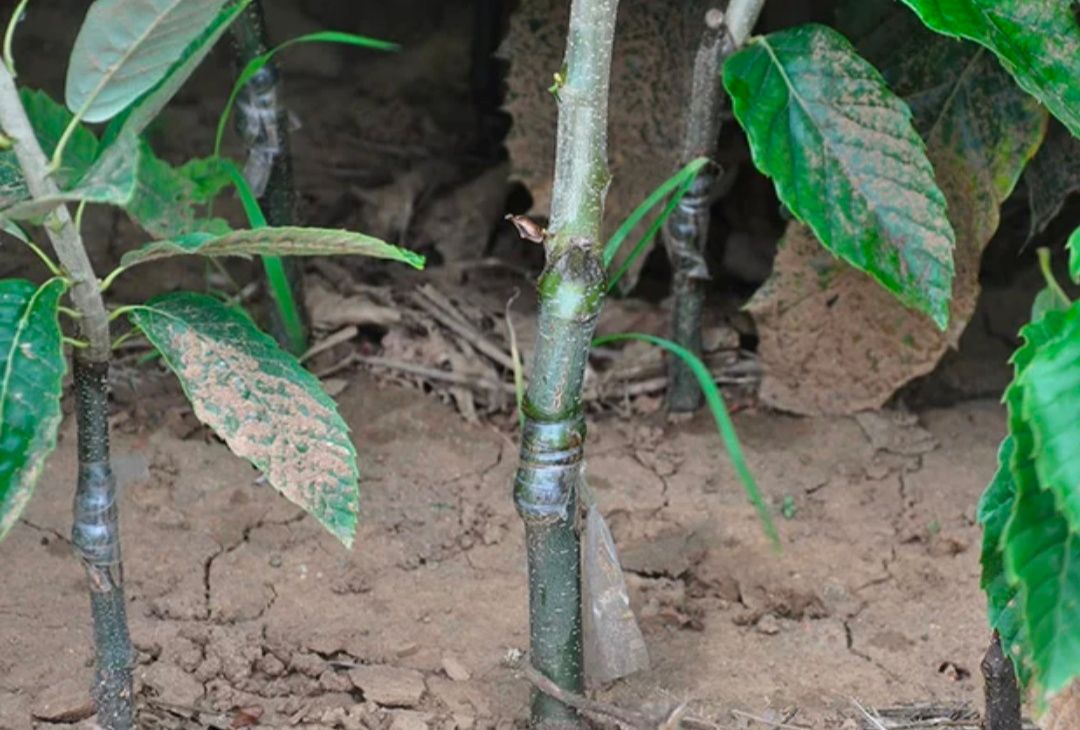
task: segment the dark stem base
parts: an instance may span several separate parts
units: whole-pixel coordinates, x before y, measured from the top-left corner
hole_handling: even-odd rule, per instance
[[[990,645],[981,663],[981,670],[984,678],[986,703],[983,721],[983,730],[1021,730],[1022,726],[1020,693],[1012,661],[1004,652],[998,633],[994,632]]]
[[[78,483],[75,496],[72,535],[73,545],[86,570],[90,592],[96,655],[96,676],[93,690],[98,722],[106,730],[130,730],[134,720],[132,679],[133,653],[127,623],[119,529],[116,484],[110,467],[107,382],[109,364],[86,362],[76,356],[74,366],[79,465]]]
[[[271,59],[245,86],[238,98],[236,109],[236,126],[249,154],[246,172],[257,195],[260,207],[270,226],[292,226],[296,221],[296,197],[290,143],[288,112],[282,100],[280,76],[276,63]],[[251,60],[270,50],[261,0],[254,0],[231,28],[238,74]],[[299,262],[285,257],[283,263],[287,282],[302,323],[304,346],[305,350],[310,336],[310,321],[304,305],[303,272]],[[279,308],[271,307],[270,332],[282,347],[300,356]]]

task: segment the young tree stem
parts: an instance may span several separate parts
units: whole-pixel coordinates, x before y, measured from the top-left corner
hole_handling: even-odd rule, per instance
[[[735,48],[741,48],[746,42],[762,11],[766,0],[731,0],[725,14],[728,29]]]
[[[132,672],[133,654],[128,630],[124,595],[116,487],[110,464],[108,418],[108,363],[91,363],[75,357],[74,380],[77,413],[79,465],[78,483],[74,501],[73,544],[86,569],[89,582],[97,659],[94,691],[98,723],[108,730],[128,730],[133,724]]]
[[[280,73],[272,58],[243,88],[236,103],[236,126],[249,154],[244,174],[256,194],[268,224],[272,226],[286,226],[295,224],[296,197],[291,155],[288,112],[281,99]],[[271,289],[276,305],[271,311],[271,330],[280,344],[297,355],[307,349],[309,327],[304,306],[302,269],[295,259],[286,257],[266,269],[269,276],[283,278],[287,284],[287,292],[281,282],[271,282]],[[270,50],[261,0],[254,0],[230,27],[238,74],[250,61]]]
[[[985,685],[985,712],[982,725],[984,730],[1021,730],[1022,724],[1020,693],[1012,661],[1005,653],[1001,644],[999,634],[995,631],[988,649],[981,663],[981,668]]]
[[[716,178],[714,167],[707,167],[701,171],[666,223],[662,236],[673,271],[672,339],[698,357],[702,356],[702,315],[705,297],[705,284],[710,279],[704,255],[709,230],[711,194]],[[705,16],[705,28],[695,60],[681,165],[697,157],[715,157],[726,98],[722,88],[721,70],[724,60],[732,53],[733,45],[720,10],[710,10]],[[704,397],[692,371],[680,358],[669,355],[667,359],[669,380],[667,401],[670,412],[694,412],[703,405]]]
[[[110,355],[110,343],[108,319],[98,281],[86,252],[79,232],[65,206],[59,206],[50,215],[50,219],[44,228],[52,243],[57,256],[72,284],[71,299],[82,316],[79,325],[89,346],[82,355],[89,362],[107,362]],[[57,185],[47,173],[48,161],[37,139],[22,104],[12,76],[7,67],[0,63],[0,127],[11,140],[30,193],[33,198],[56,196],[59,192]]]
[[[74,357],[74,379],[78,436],[79,472],[74,507],[72,543],[86,570],[90,589],[96,653],[96,678],[94,689],[98,723],[107,730],[128,730],[133,726],[132,651],[126,618],[115,485],[110,468],[107,383],[111,346],[108,317],[96,277],[77,228],[64,205],[55,210],[45,227],[60,261],[72,283],[71,298],[81,316],[77,322],[89,344]],[[0,125],[13,140],[17,157],[32,197],[56,195],[59,189],[46,172],[48,161],[34,133],[8,69],[0,63]]]
[[[547,265],[539,283],[540,305],[534,361],[522,409],[524,420],[519,467],[514,484],[515,503],[526,527],[530,606],[530,658],[536,670],[565,690],[579,694],[583,686],[580,550],[578,494],[584,461],[585,424],[581,406],[583,381],[590,345],[606,288],[600,233],[603,203],[609,178],[607,166],[607,99],[617,0],[572,0],[565,68],[565,80],[559,92],[559,116],[551,231],[546,243]],[[533,692],[532,727],[546,729],[580,727],[578,711],[548,694]]]

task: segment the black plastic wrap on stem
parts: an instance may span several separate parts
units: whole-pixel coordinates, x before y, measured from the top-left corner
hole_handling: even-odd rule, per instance
[[[530,626],[530,660],[534,668],[564,690],[579,693],[583,685],[580,541],[578,525],[580,484],[585,435],[581,394],[590,347],[606,289],[600,238],[604,199],[610,177],[607,167],[607,116],[610,67],[618,0],[572,0],[564,67],[558,91],[558,125],[550,234],[545,240],[546,267],[539,283],[539,309],[535,350],[529,385],[522,407],[524,422],[519,466],[514,487],[515,504],[525,524],[529,582]],[[545,730],[580,727],[582,721],[574,709],[537,690],[533,693],[531,726]]]
[[[541,308],[538,323],[536,353],[530,384],[523,406],[525,419],[514,491],[516,507],[525,524],[530,596],[530,659],[534,668],[564,689],[580,694],[583,684],[580,545],[578,500],[585,438],[581,393],[589,349],[601,306],[606,279],[602,264],[591,245],[571,245],[550,265],[541,280]],[[532,727],[555,728],[578,726],[580,722],[576,710],[541,692],[533,691]]]
[[[74,382],[78,439],[79,474],[74,503],[72,542],[76,553],[84,565],[89,583],[96,652],[96,670],[93,694],[97,710],[97,722],[107,730],[127,730],[133,726],[133,704],[132,681],[133,657],[126,616],[119,528],[116,483],[110,466],[107,382],[109,364],[92,362],[76,357],[74,363]]]
[[[1021,704],[1021,698],[1012,660],[1004,653],[999,634],[995,631],[988,649],[981,663],[985,692],[985,712],[983,720],[983,730],[1022,730]]]
[[[702,355],[702,315],[709,273],[704,255],[710,221],[709,209],[715,178],[715,168],[705,167],[699,174],[668,220],[663,230],[663,239],[673,272],[672,340],[699,357]],[[713,9],[706,14],[705,29],[695,60],[682,156],[683,165],[700,156],[713,157],[716,151],[725,101],[720,73],[724,59],[732,52],[733,47],[720,11]],[[698,410],[704,403],[702,391],[692,371],[681,359],[669,354],[667,358],[669,381],[667,403],[670,412],[690,412]]]
[[[251,78],[238,95],[236,105],[236,128],[249,154],[243,173],[257,198],[261,209],[270,226],[289,226],[295,223],[296,197],[290,143],[288,112],[282,101],[280,77],[276,62],[272,59]],[[253,59],[270,50],[261,0],[254,0],[231,26],[237,74]],[[282,260],[293,299],[301,314],[306,342],[311,330],[304,302],[302,266],[293,258],[286,257]],[[280,344],[289,350],[290,340],[286,326],[276,308],[271,307],[271,331]]]

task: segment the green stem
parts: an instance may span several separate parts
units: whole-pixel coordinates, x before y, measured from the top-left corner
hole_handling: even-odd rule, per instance
[[[702,316],[709,273],[704,256],[710,222],[710,196],[716,178],[714,169],[706,168],[698,175],[664,227],[663,238],[673,272],[672,339],[695,356],[702,357]],[[721,67],[733,48],[722,13],[711,9],[705,16],[705,28],[695,60],[682,156],[684,163],[701,156],[715,156],[726,97],[722,88]],[[702,392],[693,373],[683,360],[669,354],[667,359],[669,380],[667,402],[669,412],[694,412],[704,404]]]
[[[604,197],[608,181],[606,132],[609,71],[618,0],[572,0],[566,57],[566,79],[559,95],[559,116],[551,231],[546,243],[547,266],[538,286],[540,303],[534,361],[523,407],[524,421],[519,465],[514,488],[515,505],[525,524],[529,582],[530,628],[530,660],[536,669],[563,689],[579,694],[583,688],[582,661],[580,545],[578,530],[578,503],[585,436],[581,394],[591,340],[606,290],[600,230]],[[582,723],[576,711],[553,697],[534,690],[531,726],[544,729],[578,727]]]
[[[238,99],[236,118],[237,129],[249,153],[244,176],[259,197],[258,201],[268,223],[273,226],[292,226],[295,221],[295,197],[287,112],[280,100],[279,74],[275,61],[269,60],[246,84]],[[303,282],[301,267],[294,260],[264,257],[264,267],[275,304],[271,317],[271,331],[282,346],[298,356],[308,349],[309,329],[303,309]],[[242,70],[253,59],[267,53],[269,48],[261,0],[254,0],[231,27],[238,70]]]
[[[108,395],[108,363],[87,362],[77,355],[74,360],[74,380],[78,434],[79,475],[74,504],[72,543],[86,570],[90,591],[97,660],[93,694],[97,710],[97,723],[108,730],[128,730],[133,727],[133,709],[132,682],[133,654],[126,619],[115,480],[111,470],[109,454]]]
[[[17,25],[21,20],[29,0],[21,0],[16,7],[14,12],[6,28],[3,41],[3,61],[12,77],[17,75],[14,62],[13,45],[14,32]]]
[[[110,340],[107,316],[95,273],[87,255],[80,235],[66,207],[61,205],[52,212],[44,228],[51,241],[60,263],[72,282],[71,297],[76,307],[84,316],[79,326],[90,345],[86,353],[87,359],[94,362],[106,362],[110,354]],[[22,104],[12,76],[5,65],[0,64],[0,124],[5,134],[13,140],[13,147],[31,195],[35,198],[58,196],[59,191],[55,182],[47,173],[48,161],[38,141]]]

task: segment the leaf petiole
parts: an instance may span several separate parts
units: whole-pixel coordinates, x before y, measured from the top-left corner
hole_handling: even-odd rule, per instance
[[[21,0],[16,7],[10,20],[6,28],[3,43],[3,61],[13,79],[17,77],[14,61],[13,52],[13,40],[15,28],[22,18],[29,0]]]

